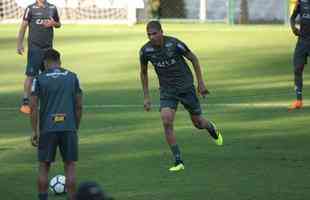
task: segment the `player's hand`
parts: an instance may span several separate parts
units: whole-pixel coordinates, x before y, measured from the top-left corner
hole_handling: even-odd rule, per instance
[[[23,44],[18,44],[17,47],[17,52],[19,55],[23,55],[24,51],[24,47]]]
[[[31,145],[35,147],[37,147],[39,142],[39,137],[37,133],[33,133],[31,137]]]
[[[293,31],[294,35],[299,36],[300,34],[300,30],[295,26],[292,27],[292,33]]]
[[[210,93],[206,87],[204,83],[199,83],[198,86],[198,93],[204,98]]]
[[[45,21],[41,24],[46,28],[54,27],[56,23],[56,22],[51,16],[50,19],[46,20],[43,20]]]
[[[145,98],[144,101],[144,110],[148,112],[149,111],[151,110],[151,102],[149,98]]]

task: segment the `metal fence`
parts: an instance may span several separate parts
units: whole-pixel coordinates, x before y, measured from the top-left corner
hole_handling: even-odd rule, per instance
[[[201,22],[206,22],[241,23],[287,23],[289,15],[289,7],[297,0],[48,0],[57,5],[63,21],[68,20],[73,20],[91,22],[99,19],[103,23],[109,21],[113,22],[119,20],[127,21],[129,17],[129,7],[125,5],[131,5],[135,2],[139,2],[139,6],[137,7],[135,16],[139,22],[144,22],[153,18],[165,20]],[[20,2],[35,1],[33,0],[0,0],[0,21],[11,20],[20,20],[24,7],[20,6]]]
[[[289,11],[289,5],[295,1],[293,0],[148,0],[145,1],[147,5],[151,5],[153,1],[160,1],[161,6],[158,11],[161,19],[186,20],[214,22],[218,22],[218,21],[230,23],[286,23],[288,19]],[[152,7],[149,6],[144,9],[149,9]],[[148,16],[152,18],[154,16]]]

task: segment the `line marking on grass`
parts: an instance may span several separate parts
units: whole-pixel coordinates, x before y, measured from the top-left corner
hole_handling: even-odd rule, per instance
[[[289,103],[279,102],[272,102],[268,103],[215,103],[205,104],[201,104],[202,107],[223,107],[242,108],[251,108],[249,107],[258,108],[280,108],[285,107],[285,108],[289,106]],[[84,105],[83,107],[87,109],[106,108],[143,108],[143,104],[96,104],[92,105]],[[19,107],[0,107],[0,111],[14,111],[14,110],[18,111]],[[152,107],[159,107],[159,104],[152,104]]]

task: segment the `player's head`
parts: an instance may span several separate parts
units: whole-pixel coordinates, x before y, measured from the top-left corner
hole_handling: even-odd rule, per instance
[[[56,50],[54,49],[48,49],[45,53],[43,59],[44,65],[46,69],[52,67],[60,67],[61,63],[60,53]]]
[[[82,182],[79,186],[76,193],[76,200],[113,200],[113,198],[112,197],[108,197],[103,190],[97,183],[93,182]]]
[[[152,44],[156,46],[161,46],[163,43],[163,31],[161,25],[159,21],[151,21],[149,22],[148,23],[146,29],[148,37]]]

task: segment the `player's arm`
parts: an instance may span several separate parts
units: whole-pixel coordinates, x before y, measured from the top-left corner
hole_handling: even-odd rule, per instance
[[[60,22],[56,22],[54,26],[56,28],[60,28],[61,27],[61,23]]]
[[[37,146],[39,141],[39,129],[38,125],[39,117],[38,101],[38,97],[40,94],[40,88],[39,83],[37,78],[35,78],[32,83],[31,92],[31,97],[30,102],[31,112],[30,117],[32,130],[31,143],[33,146]]]
[[[144,53],[143,48],[140,51],[140,78],[142,86],[144,98],[144,107],[145,111],[149,111],[151,108],[151,102],[149,93],[148,76],[148,60]]]
[[[46,28],[54,27],[55,28],[60,28],[61,26],[61,24],[58,12],[56,8],[55,8],[53,16],[52,17],[51,15],[49,20],[45,20],[42,25]]]
[[[76,98],[76,103],[75,107],[76,111],[76,115],[75,118],[76,116],[77,129],[79,129],[82,116],[82,107],[83,109],[82,104],[83,106],[82,101],[82,93],[81,93],[77,95]]]
[[[24,42],[25,33],[27,29],[28,25],[28,21],[25,21],[23,20],[20,27],[18,34],[17,43],[17,53],[21,55],[24,53],[24,47],[23,40]]]
[[[54,24],[53,27],[58,28],[62,27],[61,26],[61,24],[59,16],[57,11],[56,9],[56,13],[54,17],[55,18],[51,18],[54,20]]]
[[[61,27],[61,23],[56,21],[54,21],[56,20],[52,17],[51,16],[49,20],[44,21],[42,25],[46,28],[52,28],[50,27],[59,28]]]
[[[184,56],[192,63],[196,77],[198,86],[198,91],[203,97],[207,95],[209,92],[206,87],[205,84],[205,82],[203,78],[203,72],[198,59],[196,55],[193,52],[189,51],[185,53]]]
[[[76,121],[76,125],[77,127],[75,128],[79,129],[82,116],[83,105],[83,101],[82,100],[83,94],[82,90],[80,86],[79,80],[75,74],[75,103],[76,101],[75,105],[76,117],[75,115]]]
[[[60,18],[58,12],[57,8],[56,10],[55,8],[54,18],[53,18],[55,21],[56,22],[54,26],[56,28],[60,28],[61,26]]]
[[[140,63],[140,78],[142,86],[144,98],[144,109],[147,111],[149,111],[151,107],[151,102],[149,93],[148,78],[148,65],[144,63]]]
[[[31,109],[31,116],[30,114],[31,124],[32,130],[31,143],[33,146],[37,146],[38,144],[39,139],[38,126],[38,97],[32,94],[30,103]]]
[[[61,25],[60,21],[55,21],[55,19],[51,17],[48,21],[48,22],[45,23],[45,27],[49,27],[60,28],[61,26]]]
[[[61,26],[60,18],[58,12],[56,8],[54,14],[54,16],[50,19],[54,21],[53,23],[53,27],[58,28],[62,27]]]
[[[209,92],[206,88],[205,84],[202,73],[203,75],[202,69],[200,65],[199,61],[196,55],[188,48],[186,44],[181,41],[176,39],[176,52],[181,55],[188,59],[192,64],[193,66],[197,81],[198,87],[198,91],[204,98]]]
[[[297,28],[296,23],[296,19],[297,17],[300,13],[300,6],[299,1],[297,1],[294,9],[292,14],[290,18],[290,23],[292,31],[296,36],[299,36],[300,32],[301,31]]]
[[[25,11],[24,16],[23,14],[23,19],[21,24],[20,27],[18,34],[17,41],[17,52],[18,54],[22,55],[24,51],[24,47],[23,43],[25,35],[29,22],[31,18],[31,14],[29,6]]]

